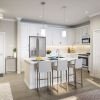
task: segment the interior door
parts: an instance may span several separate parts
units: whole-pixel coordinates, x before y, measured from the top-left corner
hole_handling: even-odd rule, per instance
[[[98,78],[100,78],[100,59],[99,61],[100,57],[100,30],[98,30],[94,32],[93,35],[93,66],[94,76]]]
[[[4,46],[5,43],[4,40],[4,33],[0,32],[0,74],[4,74],[5,72],[5,55],[4,52],[5,54],[4,48],[5,44]]]

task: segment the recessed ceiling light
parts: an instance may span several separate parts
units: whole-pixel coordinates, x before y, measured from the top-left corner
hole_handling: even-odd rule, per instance
[[[86,10],[85,13],[86,14],[90,13]]]
[[[39,17],[42,18],[41,14]]]
[[[4,10],[0,8],[0,13],[5,13],[5,10]]]

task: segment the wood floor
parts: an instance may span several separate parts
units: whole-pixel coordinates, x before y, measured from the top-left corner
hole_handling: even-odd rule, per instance
[[[84,81],[83,79],[83,87],[78,86],[78,87],[76,90],[73,86],[69,85],[69,91],[66,91],[66,87],[65,89],[66,85],[64,84],[61,85],[63,86],[58,86],[58,91],[59,92],[54,91],[56,90],[57,86],[54,87],[55,89],[51,88],[53,89],[47,90],[47,88],[43,88],[39,91],[41,92],[39,93],[35,90],[29,90],[26,85],[25,86],[23,74],[19,75],[18,75],[15,73],[10,73],[5,75],[4,77],[0,77],[0,83],[5,82],[10,82],[12,92],[14,100],[56,100],[65,98],[71,96],[85,92],[93,90],[98,89],[98,87],[90,82],[89,83],[88,79],[92,79],[89,75],[87,71],[84,71],[83,74],[84,74],[83,77]],[[100,80],[95,80],[99,83],[100,83]],[[78,76],[80,76],[79,74]]]

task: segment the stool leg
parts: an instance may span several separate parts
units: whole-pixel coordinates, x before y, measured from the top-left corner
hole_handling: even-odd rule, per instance
[[[51,71],[50,73],[50,88],[51,86]]]
[[[38,90],[38,69],[37,71],[37,92]]]
[[[58,79],[59,75],[59,71],[57,71],[57,93],[58,91],[58,87],[59,77]]]
[[[40,89],[40,72],[39,74],[39,91]]]
[[[60,85],[62,82],[62,71],[60,71]]]
[[[47,73],[47,89],[48,87],[48,71]]]
[[[67,81],[67,69],[66,71],[66,83]]]
[[[82,73],[83,75],[82,71],[82,67],[81,69],[81,85],[83,88],[83,76]]]
[[[67,74],[67,69],[66,72],[66,80],[67,90],[68,92],[68,85]]]
[[[53,85],[53,67],[52,69],[52,87]]]
[[[74,66],[74,79],[75,89],[76,87],[76,70]]]
[[[69,65],[68,67],[68,85],[69,83]]]

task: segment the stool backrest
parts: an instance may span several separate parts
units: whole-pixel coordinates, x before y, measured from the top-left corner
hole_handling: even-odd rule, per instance
[[[77,59],[75,62],[75,68],[78,69],[78,68],[82,68],[82,66],[83,60],[81,59]]]
[[[59,71],[63,71],[67,70],[68,66],[68,64],[67,60],[62,59],[58,59],[57,66],[57,70]]]
[[[51,70],[51,62],[49,61],[39,61],[38,64],[38,71],[41,72],[50,72]]]

